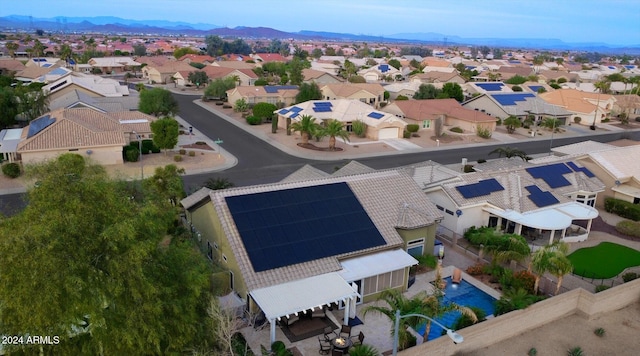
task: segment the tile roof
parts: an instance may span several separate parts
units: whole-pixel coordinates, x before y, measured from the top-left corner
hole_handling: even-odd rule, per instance
[[[591,93],[574,89],[559,89],[561,90],[556,90],[539,94],[539,97],[551,104],[557,105],[567,109],[568,111],[583,113],[592,113],[597,107],[596,103],[599,101],[602,107],[606,101],[612,99],[612,96],[607,94],[600,94],[595,92]]]
[[[327,84],[321,87],[321,91],[324,93],[326,88],[333,93],[339,98],[348,98],[357,93],[361,91],[366,91],[376,96],[384,94],[384,88],[380,84],[374,83],[336,83],[334,84]]]
[[[289,117],[297,121],[302,115],[310,115],[317,119],[317,121],[329,119],[334,119],[343,122],[351,122],[359,120],[364,122],[369,126],[374,127],[378,127],[392,123],[399,123],[405,127],[406,123],[395,115],[377,110],[367,104],[355,99],[339,99],[335,100],[313,100],[286,107],[275,112],[284,117]],[[330,102],[332,105],[330,111],[321,111],[314,110],[316,102]],[[379,114],[380,118],[376,120],[368,115],[371,113]],[[294,107],[298,107],[301,111],[290,111]]]
[[[137,110],[139,99],[137,92],[131,92],[129,96],[113,97],[99,97],[91,96],[85,92],[77,89],[74,89],[63,95],[50,101],[49,108],[52,111],[59,109],[82,106],[89,106],[106,112],[127,111]]]
[[[23,141],[17,147],[17,152],[39,151],[69,149],[77,149],[104,146],[122,146],[126,145],[125,132],[137,131],[142,132],[151,132],[149,123],[155,119],[143,113],[130,111],[115,113],[103,113],[87,108],[76,108],[72,109],[61,109],[48,113],[50,117],[56,119],[53,123],[29,138],[25,137]],[[119,120],[135,120],[145,118],[148,122],[122,124]]]
[[[209,195],[240,268],[244,280],[249,290],[336,271],[341,269],[338,259],[376,251],[402,246],[403,242],[396,229],[399,223],[410,227],[431,225],[443,217],[440,211],[427,199],[425,195],[410,177],[397,171],[390,171],[340,177],[330,177],[304,181],[288,182],[211,191]],[[229,209],[226,204],[225,197],[335,183],[346,182],[385,240],[385,245],[325,258],[255,273],[236,227]],[[187,200],[186,204],[193,206],[193,202]]]
[[[283,183],[294,182],[299,182],[317,179],[324,178],[329,176],[329,174],[323,171],[313,167],[309,164],[305,164],[304,166],[284,178],[279,182]]]
[[[616,148],[609,150],[592,153],[589,154],[592,160],[609,172],[616,180],[626,181],[632,177],[636,179],[640,180],[640,164],[638,164],[638,157],[640,157],[640,145],[633,146],[629,146]]]
[[[395,101],[392,105],[400,109],[404,116],[407,118],[419,121],[424,120],[435,119],[442,115],[461,120],[471,122],[495,122],[495,118],[479,111],[468,109],[464,107],[454,99],[411,100]],[[383,111],[391,110],[391,106],[386,109],[382,108]]]
[[[333,177],[337,177],[351,175],[368,173],[375,172],[376,170],[354,160],[353,160],[348,163],[336,171],[332,175]]]
[[[446,181],[451,181],[455,180],[462,174],[453,170],[436,162],[430,160],[400,167],[394,169],[405,172],[405,174],[409,175],[422,189],[426,189],[442,183]]]

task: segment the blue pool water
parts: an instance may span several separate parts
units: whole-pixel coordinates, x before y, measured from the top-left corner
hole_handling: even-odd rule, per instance
[[[447,304],[452,302],[464,307],[477,307],[483,310],[487,316],[493,315],[495,310],[495,304],[496,299],[464,280],[459,284],[453,284],[450,277],[444,279],[447,283],[445,290],[445,294],[443,298],[443,303]],[[453,311],[447,313],[440,317],[434,319],[450,328],[460,316],[460,312]],[[442,336],[442,328],[432,322],[431,324],[428,340],[432,340]],[[424,335],[426,323],[423,323],[415,329],[420,335]]]

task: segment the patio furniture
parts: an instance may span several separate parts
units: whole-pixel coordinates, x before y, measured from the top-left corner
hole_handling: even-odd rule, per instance
[[[313,318],[319,317],[322,318],[326,317],[326,310],[324,306],[321,309],[312,311],[311,316]]]
[[[363,339],[364,341],[365,336],[361,330],[357,336],[352,336],[351,338],[353,346],[354,345],[359,345],[363,344]]]
[[[350,338],[351,336],[351,326],[346,325],[342,325],[341,328],[340,332],[340,336],[343,337]]]
[[[330,342],[324,339],[320,338],[320,336],[318,336],[318,340],[320,345],[319,354],[327,355],[329,354],[331,350],[331,346]]]
[[[338,355],[342,355],[343,353],[347,353],[349,349],[353,344],[352,340],[349,338],[342,337],[338,337],[331,340],[332,351],[337,351],[342,352]]]
[[[332,327],[328,326],[326,327],[325,327],[323,332],[324,336],[325,341],[329,341],[338,336],[333,330]]]

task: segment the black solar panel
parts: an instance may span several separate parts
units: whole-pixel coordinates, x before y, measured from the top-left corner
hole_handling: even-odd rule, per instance
[[[456,189],[461,193],[464,198],[468,199],[480,196],[488,195],[494,192],[501,191],[505,189],[496,179],[492,178],[486,180],[482,180],[477,183],[470,184],[462,186],[457,186]]]
[[[317,259],[384,245],[385,241],[352,191],[345,182],[325,185],[299,188],[236,196],[226,198],[227,204],[255,271],[258,272],[310,261]]]
[[[568,180],[563,177],[564,174],[570,173],[573,171],[563,163],[556,163],[558,164],[553,164],[542,166],[527,168],[527,172],[534,178],[538,179],[542,179],[552,188],[557,188],[567,186],[572,184]]]
[[[595,177],[595,175],[589,170],[585,167],[579,167],[573,162],[567,162],[567,164],[573,171],[578,172],[583,172],[586,176],[590,178]]]
[[[543,191],[539,187],[533,185],[525,187],[529,192],[531,194],[527,197],[538,207],[543,207],[553,205],[559,203],[559,201],[552,193]]]
[[[37,134],[53,123],[54,123],[56,119],[51,117],[49,116],[51,115],[45,115],[41,117],[31,121],[29,125],[28,134],[27,133],[27,138],[29,138]]]

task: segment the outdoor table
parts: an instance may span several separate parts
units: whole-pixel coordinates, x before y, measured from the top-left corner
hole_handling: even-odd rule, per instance
[[[334,349],[343,351],[347,351],[353,344],[351,338],[338,337],[331,340],[331,344]]]

